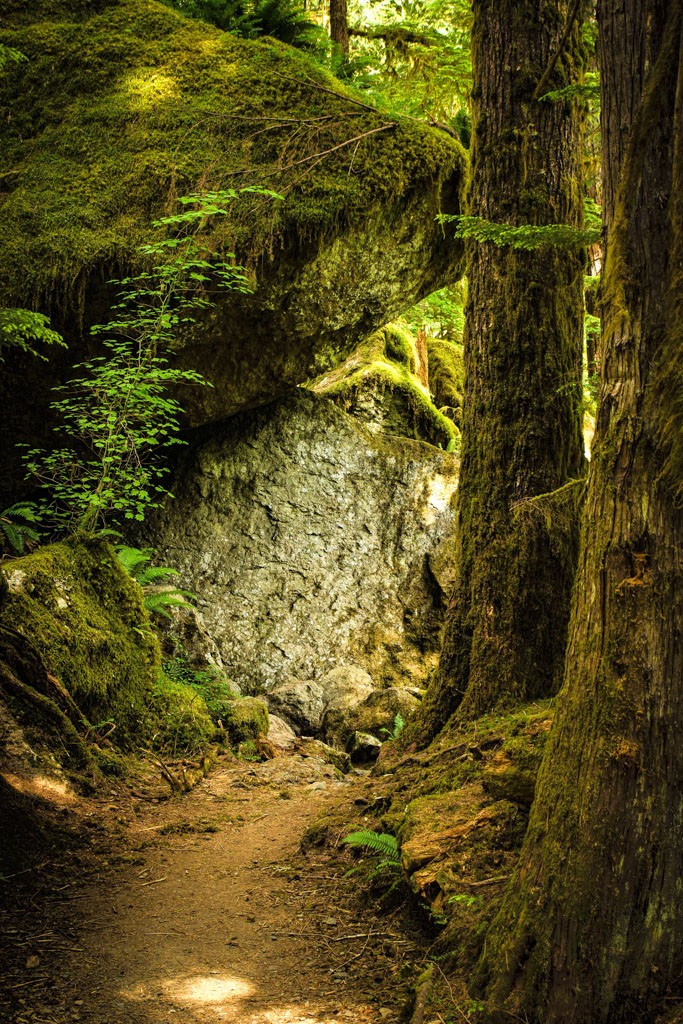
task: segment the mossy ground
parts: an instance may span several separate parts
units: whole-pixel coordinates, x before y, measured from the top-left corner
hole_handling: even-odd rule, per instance
[[[1,247],[0,302],[18,306],[76,293],[91,270],[130,263],[140,243],[150,240],[150,219],[172,207],[175,197],[197,190],[260,184],[279,189],[287,199],[280,205],[251,196],[236,220],[215,229],[214,245],[255,257],[274,252],[285,233],[291,243],[313,239],[384,204],[399,204],[427,181],[442,180],[465,162],[464,152],[446,134],[380,114],[301,53],[272,40],[247,41],[185,17],[153,0],[106,0],[93,6],[85,0],[44,0],[28,8],[19,0],[8,0],[0,40],[24,53],[28,59],[7,69],[0,79],[2,138],[0,163]]]
[[[357,799],[351,816],[348,807],[340,807],[313,826],[306,837],[306,844],[335,843],[342,836],[360,828],[395,834],[400,843],[403,874],[417,904],[437,931],[430,952],[440,978],[448,977],[448,984],[435,984],[429,1004],[446,1016],[454,1009],[449,1005],[456,992],[460,1007],[471,1010],[465,979],[477,960],[487,928],[501,902],[525,835],[536,774],[554,712],[550,700],[517,707],[506,714],[488,715],[466,725],[451,724],[426,750],[414,751],[401,740],[384,744],[379,762],[366,786],[367,800]]]

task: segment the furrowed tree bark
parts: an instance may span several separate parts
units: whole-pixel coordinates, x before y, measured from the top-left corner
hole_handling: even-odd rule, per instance
[[[427,695],[418,734],[426,742],[441,729],[459,704],[462,718],[475,717],[501,704],[553,694],[563,658],[577,548],[576,488],[550,494],[583,473],[584,460],[581,433],[581,384],[583,252],[544,248],[529,253],[470,240],[465,338],[465,394],[459,508],[460,574],[449,609],[440,667]],[[469,214],[511,225],[562,223],[580,227],[583,215],[580,158],[580,118],[572,102],[540,102],[534,94],[548,67],[548,90],[575,83],[582,67],[581,24],[574,0],[475,0],[473,7],[473,143]]]
[[[608,239],[604,286],[602,390],[582,530],[582,547],[563,688],[539,778],[527,838],[499,916],[488,933],[474,988],[487,997],[491,1022],[520,1018],[533,1024],[652,1024],[663,999],[683,999],[683,636],[683,513],[680,500],[683,461],[683,20],[681,0],[600,0],[598,11],[601,45],[603,168]]]
[[[345,56],[349,55],[349,33],[347,7],[347,0],[330,0],[329,12],[330,16],[330,38],[338,47],[341,54]]]

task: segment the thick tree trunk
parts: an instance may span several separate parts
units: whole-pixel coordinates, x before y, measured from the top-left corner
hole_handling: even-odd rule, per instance
[[[473,241],[469,245],[469,291],[465,335],[465,393],[459,515],[461,553],[459,578],[451,604],[440,667],[426,700],[422,723],[422,739],[435,735],[460,703],[462,716],[474,717],[502,703],[554,693],[564,652],[578,531],[575,499],[581,487],[559,489],[582,474],[584,461],[581,437],[582,252],[543,248],[528,253]],[[469,213],[498,223],[515,224],[582,223],[579,118],[571,102],[539,102],[535,91],[550,66],[546,92],[575,82],[581,59],[579,7],[568,0],[475,0],[473,7],[473,172]]]
[[[349,34],[347,8],[347,0],[330,0],[330,5],[329,9],[330,17],[330,37],[333,43],[337,45],[342,55],[348,55],[349,51]]]
[[[602,50],[604,194],[609,232],[605,281],[603,382],[583,526],[582,546],[563,690],[539,779],[527,838],[501,912],[488,935],[477,984],[488,996],[492,1020],[519,1018],[544,1024],[629,1024],[652,1020],[659,997],[683,996],[683,608],[683,513],[676,495],[681,483],[681,418],[683,414],[683,76],[681,0],[601,0],[598,11]]]

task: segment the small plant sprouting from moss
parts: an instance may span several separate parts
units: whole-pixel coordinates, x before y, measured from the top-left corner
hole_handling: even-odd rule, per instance
[[[184,685],[191,687],[202,699],[206,705],[213,721],[217,724],[226,717],[228,706],[233,703],[238,694],[232,685],[218,668],[195,669],[188,662],[183,650],[179,649],[174,657],[163,663],[163,670],[166,677]]]
[[[399,712],[395,716],[392,729],[382,728],[379,731],[381,735],[385,736],[386,739],[397,739],[401,734],[405,726],[405,721],[403,717]]]
[[[483,902],[483,898],[480,896],[461,893],[450,896],[446,901],[447,904],[455,904],[467,910],[479,908]]]

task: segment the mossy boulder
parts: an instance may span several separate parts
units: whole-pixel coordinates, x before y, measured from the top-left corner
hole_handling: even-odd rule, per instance
[[[428,338],[429,384],[435,406],[459,425],[464,391],[464,361],[462,345],[457,342]]]
[[[380,740],[372,734],[360,731],[355,731],[348,739],[346,747],[346,751],[350,758],[351,763],[355,765],[367,765],[377,760],[382,745]]]
[[[406,689],[392,686],[384,689],[376,690],[360,703],[348,708],[332,707],[326,711],[323,726],[324,735],[328,742],[344,747],[352,733],[358,732],[371,734],[382,741],[392,737],[397,727],[397,715],[404,722],[416,713],[420,705],[419,699]]]
[[[268,693],[268,707],[284,717],[293,727],[298,734],[312,736],[320,730],[325,706],[323,686],[312,680],[289,679],[285,680]]]
[[[459,432],[453,421],[438,409],[429,390],[419,377],[420,361],[415,338],[406,325],[396,322],[384,326],[359,346],[339,367],[319,377],[308,385],[311,390],[330,399],[346,412],[362,420],[372,431],[426,441],[436,446],[451,450],[455,448],[459,440]]]
[[[0,605],[0,629],[17,630],[38,654],[45,668],[71,696],[82,713],[94,724],[110,719],[117,724],[112,738],[124,745],[139,734],[160,665],[159,643],[150,627],[141,589],[121,567],[112,548],[102,540],[84,542],[69,541],[44,547],[29,555],[9,563],[3,568],[8,586]]]
[[[146,730],[149,734],[151,746],[175,756],[203,753],[216,734],[216,728],[210,716],[206,703],[200,694],[192,687],[168,678],[161,673],[147,701]]]
[[[42,0],[6,0],[0,42],[24,52],[28,60],[5,69],[0,79],[0,248],[0,305],[40,307],[68,337],[71,352],[55,355],[46,371],[21,359],[7,367],[14,413],[2,441],[16,440],[17,424],[31,436],[45,418],[50,389],[88,349],[87,326],[105,320],[116,288],[105,283],[140,265],[139,247],[158,236],[150,221],[173,210],[176,197],[200,191],[264,184],[284,195],[283,202],[251,196],[234,204],[235,215],[208,226],[208,238],[215,251],[232,252],[249,267],[254,293],[225,293],[178,342],[177,362],[201,371],[216,387],[194,390],[186,397],[188,421],[198,425],[268,400],[337,364],[367,335],[421,297],[461,274],[464,244],[451,235],[445,239],[434,218],[439,212],[458,213],[466,162],[464,150],[447,133],[377,111],[302,54],[270,39],[245,41],[150,0]],[[33,380],[24,407],[20,404],[27,373]]]
[[[307,757],[318,757],[335,768],[342,774],[347,774],[351,766],[351,760],[349,754],[325,743],[317,739],[307,739],[302,745],[302,756]]]
[[[231,701],[225,708],[222,724],[232,745],[237,745],[263,737],[267,737],[269,729],[268,709],[266,704],[263,700],[253,697],[242,697]]]

